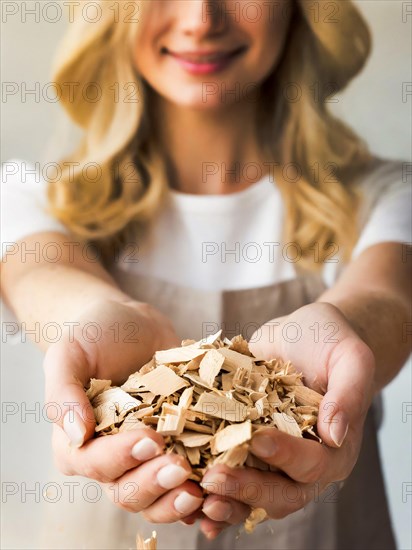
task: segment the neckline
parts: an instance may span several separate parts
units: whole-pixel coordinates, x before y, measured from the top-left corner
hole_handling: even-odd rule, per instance
[[[169,198],[172,204],[177,208],[181,210],[198,210],[202,211],[207,210],[215,210],[220,211],[230,209],[237,209],[241,208],[245,205],[250,205],[260,200],[268,198],[271,194],[276,194],[278,191],[275,180],[271,174],[267,174],[245,189],[226,194],[194,194],[181,192],[173,189],[169,189]]]

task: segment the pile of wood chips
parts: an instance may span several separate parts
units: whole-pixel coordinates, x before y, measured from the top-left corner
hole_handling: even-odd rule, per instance
[[[100,436],[122,432],[146,425],[151,426],[165,438],[167,452],[175,452],[185,457],[192,466],[191,480],[200,481],[208,468],[220,462],[232,468],[245,465],[263,470],[270,470],[269,466],[249,452],[249,443],[254,433],[261,428],[273,427],[292,435],[320,440],[316,430],[317,415],[322,395],[303,385],[302,375],[296,372],[290,363],[275,359],[267,361],[256,358],[250,352],[247,342],[239,335],[232,339],[222,338],[220,332],[199,341],[188,340],[182,341],[182,347],[156,352],[152,360],[135,373],[120,387],[112,387],[110,380],[91,379],[87,394],[93,407],[97,425],[96,434]],[[255,524],[265,518],[260,509],[255,509],[245,525],[246,530],[252,532]]]

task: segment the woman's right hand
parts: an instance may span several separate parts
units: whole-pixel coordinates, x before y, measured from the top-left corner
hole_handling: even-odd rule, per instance
[[[148,426],[105,437],[94,439],[95,423],[93,410],[84,390],[91,378],[110,379],[113,384],[119,384],[150,359],[155,351],[178,345],[179,341],[169,320],[149,305],[131,301],[125,302],[103,301],[90,307],[68,327],[61,340],[48,348],[44,362],[46,385],[46,407],[50,420],[54,421],[53,434],[53,449],[55,462],[59,470],[67,475],[81,475],[103,483],[110,498],[121,508],[134,512],[155,508],[161,510],[155,519],[161,522],[171,522],[179,520],[187,516],[202,504],[202,491],[196,484],[187,480],[192,469],[185,459],[173,453],[163,454],[164,441],[162,437]]]

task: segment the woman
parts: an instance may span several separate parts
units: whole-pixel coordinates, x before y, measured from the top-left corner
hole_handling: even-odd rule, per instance
[[[34,178],[28,194],[18,163],[5,166],[6,175],[16,172],[5,186],[9,232],[4,241],[58,252],[58,256],[23,257],[7,249],[3,266],[3,294],[19,319],[60,326],[63,334],[55,344],[41,331],[45,354],[46,401],[59,406],[52,440],[56,461],[63,474],[80,475],[103,483],[110,500],[87,506],[82,501],[50,507],[45,546],[71,548],[128,548],[137,529],[148,532],[144,522],[197,524],[194,528],[160,527],[160,548],[394,548],[377,451],[375,395],[396,375],[409,354],[403,330],[408,322],[408,266],[405,242],[410,240],[407,192],[400,163],[389,163],[373,158],[353,132],[327,112],[327,99],[346,85],[364,66],[370,47],[368,29],[351,2],[237,2],[156,0],[122,4],[102,2],[99,22],[80,15],[63,42],[55,79],[62,92],[62,105],[85,132],[77,152],[61,162],[55,174],[48,173],[48,215],[37,206],[44,191]],[[84,389],[91,377],[121,382],[160,349],[178,345],[181,338],[199,338],[221,327],[228,336],[243,332],[256,356],[288,358],[304,374],[306,383],[325,394],[317,425],[324,444],[294,438],[274,429],[252,441],[252,453],[275,468],[270,472],[216,466],[207,472],[200,486],[189,480],[190,467],[180,456],[163,453],[163,439],[149,427],[92,441],[95,423]],[[270,518],[250,536],[238,536],[239,526],[255,506],[264,507]],[[127,512],[141,512],[138,520]]]

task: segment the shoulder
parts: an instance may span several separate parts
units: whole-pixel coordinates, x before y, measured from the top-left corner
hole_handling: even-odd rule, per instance
[[[386,204],[396,202],[398,207],[401,202],[411,196],[412,164],[411,162],[400,160],[390,160],[375,157],[367,171],[360,177],[355,184],[355,188],[360,197],[360,213],[361,223],[365,221],[375,209]]]
[[[40,163],[35,163],[19,159],[11,159],[1,164],[1,206],[2,228],[1,234],[2,254],[5,243],[15,243],[25,237],[36,233],[49,231],[67,233],[67,229],[50,214],[48,207],[47,188],[48,184],[40,169]]]
[[[364,200],[370,202],[376,202],[383,194],[405,190],[411,187],[412,171],[412,163],[407,161],[399,160],[391,160],[374,157],[368,169],[360,176],[355,184],[355,188],[357,189]]]
[[[1,184],[2,192],[7,191],[11,191],[21,189],[32,190],[46,188],[47,185],[41,172],[40,163],[28,161],[21,159],[11,159],[1,163]]]

